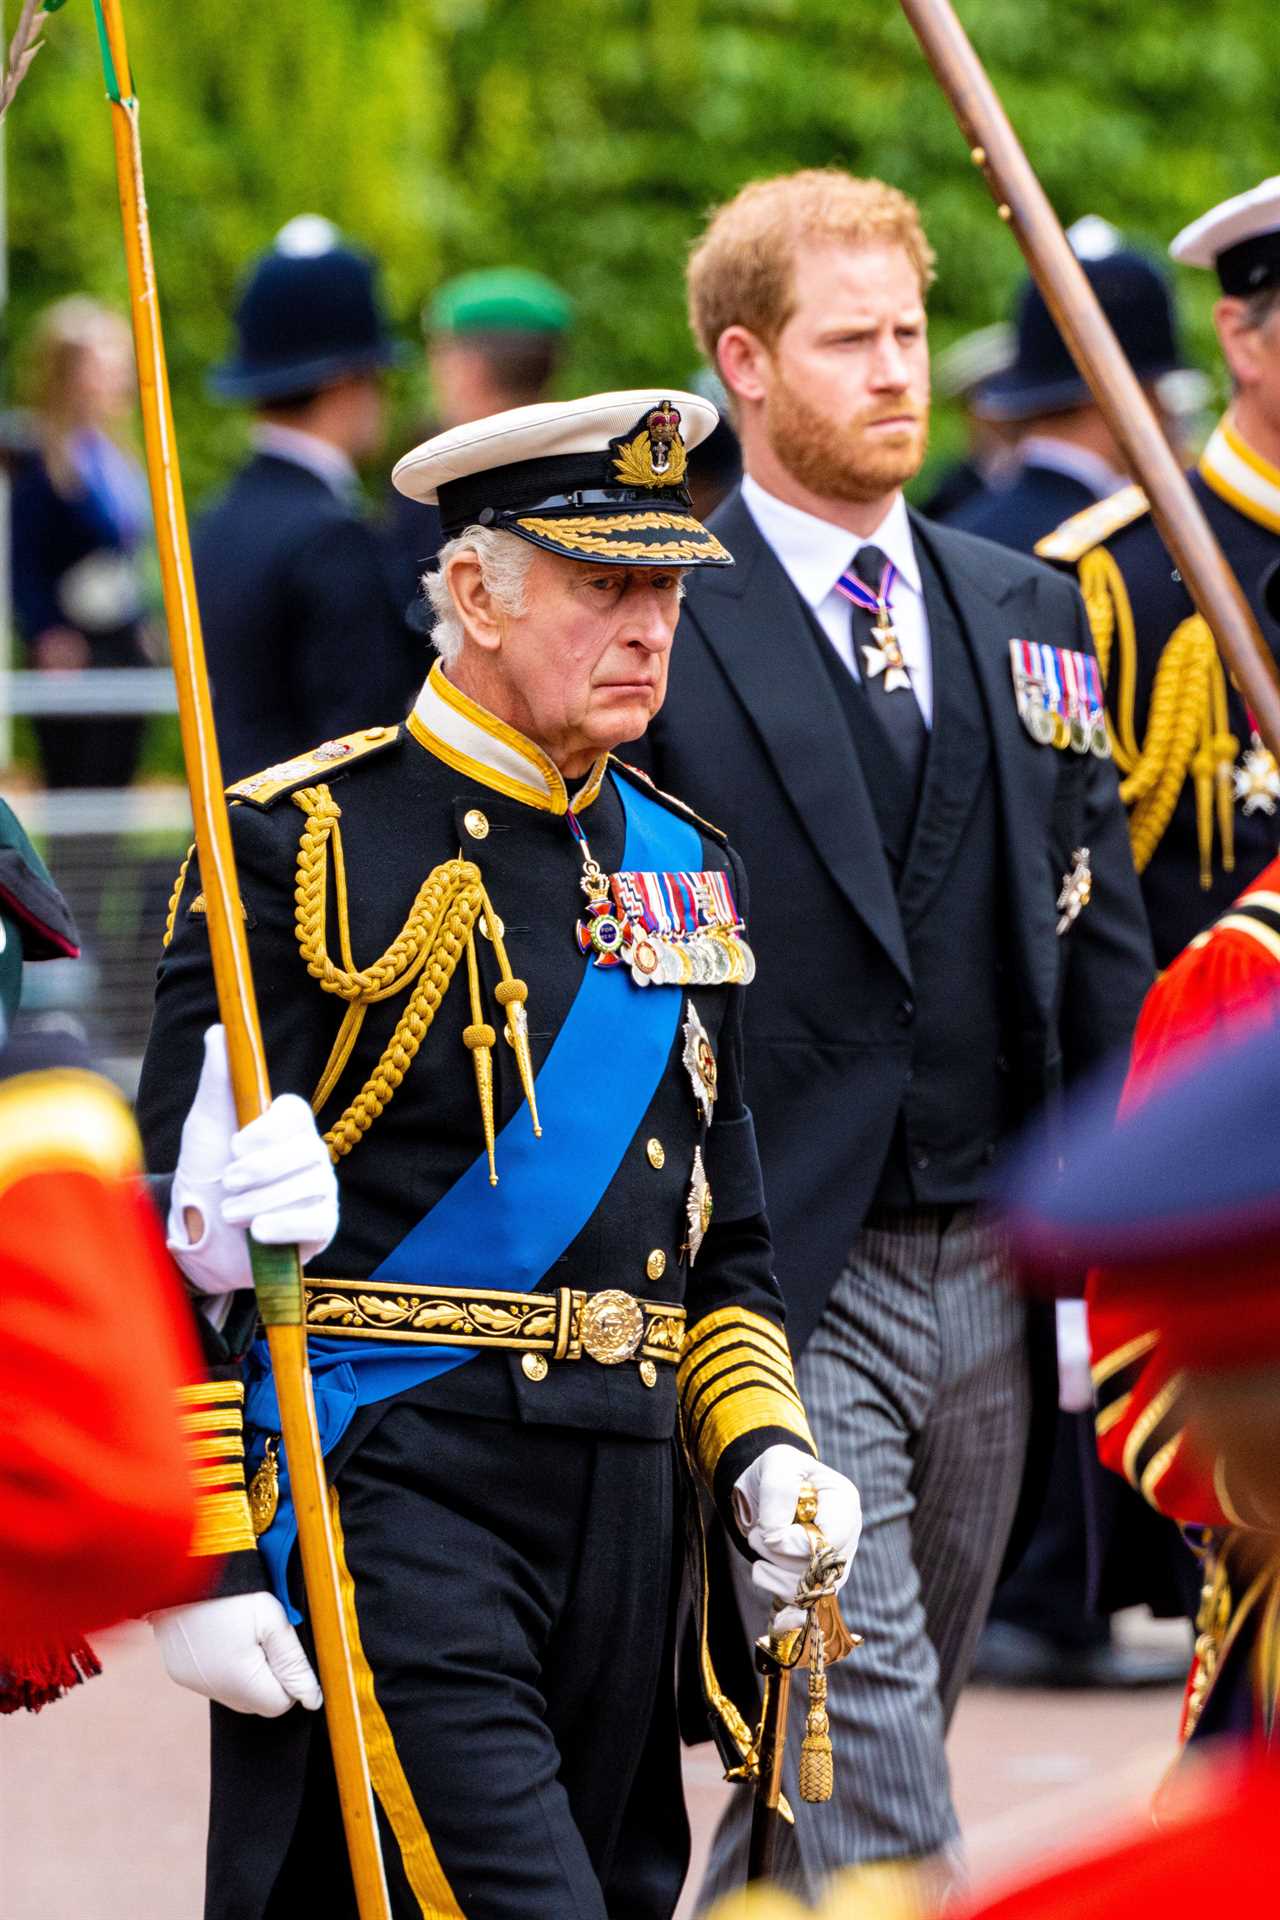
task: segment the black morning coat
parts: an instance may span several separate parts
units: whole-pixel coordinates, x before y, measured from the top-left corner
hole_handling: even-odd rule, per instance
[[[664,705],[641,744],[623,749],[730,834],[750,877],[757,976],[745,999],[746,1089],[756,1119],[768,1210],[793,1351],[801,1351],[819,1320],[876,1189],[904,1096],[912,1056],[913,982],[900,909],[867,786],[799,595],[736,491],[709,522],[738,564],[690,577]],[[992,742],[1009,943],[1003,978],[1013,1002],[1006,1051],[1013,1119],[1051,1103],[1066,1082],[1126,1048],[1152,974],[1150,945],[1112,763],[1037,744],[1022,725],[1015,702],[1008,641],[1017,637],[1092,652],[1084,608],[1075,588],[1039,562],[912,515],[912,536],[942,582],[969,641]],[[1056,933],[1058,893],[1080,847],[1090,849],[1093,897],[1066,933]],[[928,870],[908,875],[917,911],[947,913],[946,836],[932,840]],[[1053,1407],[1051,1326],[1033,1315],[1033,1362]]]
[[[408,629],[391,582],[384,550],[373,528],[317,474],[295,462],[264,453],[253,456],[234,478],[225,494],[200,516],[193,531],[194,563],[223,773],[228,781],[244,777],[365,724],[403,720],[428,664],[425,642]]]

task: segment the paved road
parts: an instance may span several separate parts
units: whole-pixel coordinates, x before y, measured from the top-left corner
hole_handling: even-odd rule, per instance
[[[16,1716],[0,1723],[0,1911],[6,1920],[199,1920],[202,1878],[202,1830],[207,1761],[203,1705],[164,1681],[146,1629],[131,1627],[100,1638],[106,1674],[39,1717]],[[961,1703],[950,1747],[956,1791],[975,1878],[980,1881],[1091,1835],[1129,1812],[1139,1817],[1171,1754],[1178,1707],[1177,1692],[1074,1695],[970,1691]],[[688,1786],[699,1859],[725,1790],[706,1747],[689,1759]]]

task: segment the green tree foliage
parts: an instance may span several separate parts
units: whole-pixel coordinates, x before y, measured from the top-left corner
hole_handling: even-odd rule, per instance
[[[580,316],[565,390],[685,377],[696,361],[684,318],[681,262],[706,210],[756,173],[833,163],[889,177],[919,198],[940,260],[931,323],[938,346],[1006,311],[1022,262],[967,159],[962,138],[894,0],[378,0],[287,0],[274,7],[229,0],[184,7],[126,0],[169,349],[189,491],[196,500],[222,475],[238,446],[239,424],[205,399],[202,371],[224,351],[235,279],[245,260],[298,210],[322,211],[384,258],[394,311],[409,332],[420,300],[446,272],[511,260],[546,270],[574,295]],[[1274,0],[1141,0],[958,0],[960,12],[1063,221],[1096,211],[1158,250],[1187,218],[1274,170],[1280,75],[1274,56]],[[48,44],[9,121],[9,221],[15,330],[45,301],[78,286],[123,297],[108,119],[88,1],[74,0],[49,23]],[[1196,356],[1213,366],[1209,277],[1181,278]]]

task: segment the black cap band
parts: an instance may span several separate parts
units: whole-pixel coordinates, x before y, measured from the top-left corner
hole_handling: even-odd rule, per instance
[[[437,498],[445,537],[452,538],[470,525],[495,526],[514,514],[589,507],[621,510],[641,503],[690,506],[690,496],[684,485],[655,488],[602,484],[612,478],[605,456],[598,452],[535,459],[503,466],[440,484]]]
[[[1280,229],[1250,237],[1226,249],[1216,257],[1215,266],[1223,291],[1230,295],[1243,297],[1280,285]]]

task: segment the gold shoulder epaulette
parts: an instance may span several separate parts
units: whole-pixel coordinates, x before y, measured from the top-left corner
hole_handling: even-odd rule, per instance
[[[678,797],[658,787],[646,770],[621,760],[617,755],[609,754],[609,761],[632,779],[640,782],[655,797],[685,817],[692,820],[717,840],[727,844],[728,836],[723,829],[708,821]]]
[[[1075,564],[1091,549],[1101,544],[1148,511],[1149,503],[1146,492],[1134,483],[1082,510],[1037,542],[1034,550],[1037,557],[1048,561]]]
[[[398,739],[401,729],[394,726],[373,726],[328,741],[305,753],[233,783],[227,790],[228,798],[265,808],[296,787],[332,777],[356,760],[386,749]]]

